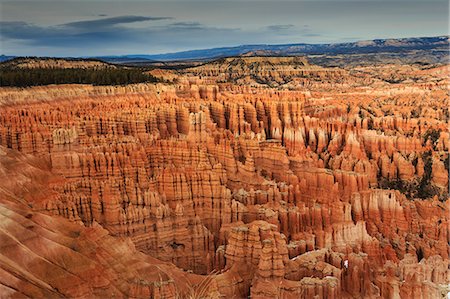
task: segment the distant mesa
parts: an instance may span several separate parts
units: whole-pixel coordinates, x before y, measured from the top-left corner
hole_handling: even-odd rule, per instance
[[[396,55],[403,54],[415,51],[420,51],[422,55],[431,51],[437,51],[442,52],[439,57],[444,57],[448,51],[449,41],[449,36],[439,36],[437,37],[403,38],[399,39],[378,39],[370,41],[361,41],[346,43],[324,44],[308,44],[302,43],[292,44],[270,45],[263,44],[253,45],[244,45],[233,47],[226,47],[185,51],[172,53],[149,55],[134,55],[129,57],[161,61],[188,60],[206,60],[216,58],[244,55],[267,56],[330,55],[329,56],[348,54],[360,54],[387,53],[391,55]],[[104,61],[109,61],[106,57]],[[101,56],[97,58],[103,59]],[[128,56],[121,56],[125,58]]]
[[[41,57],[17,57],[2,63],[0,67],[21,68],[28,68],[32,69],[37,68],[62,69],[83,68],[83,69],[92,68],[96,69],[107,68],[116,68],[116,66],[112,64],[99,60],[90,59],[74,58],[63,58]]]
[[[355,61],[360,63],[366,60],[384,63],[386,59],[390,61],[400,60],[402,62],[411,63],[418,59],[423,62],[430,63],[445,63],[448,59],[449,36],[439,36],[435,37],[425,37],[390,39],[380,39],[360,41],[344,43],[324,44],[312,44],[300,43],[273,45],[261,44],[191,50],[171,53],[157,54],[141,54],[110,56],[95,56],[91,58],[115,64],[140,65],[158,64],[165,66],[162,62],[179,61],[207,61],[218,58],[238,56],[309,56],[326,55],[329,60],[317,59],[314,62],[323,65],[332,63],[342,66]],[[0,62],[13,59],[17,56],[9,56],[1,55]],[[348,56],[344,64],[341,55],[346,55]],[[329,61],[330,56],[334,61]],[[363,59],[359,55],[364,55]]]

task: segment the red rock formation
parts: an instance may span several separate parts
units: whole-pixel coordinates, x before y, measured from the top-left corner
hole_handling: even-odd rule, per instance
[[[380,80],[380,69],[372,69],[359,77],[347,70],[318,68],[299,58],[259,58],[241,58],[236,68],[233,58],[177,72],[154,72],[164,77],[177,78],[177,84],[140,84],[116,87],[69,85],[0,90],[1,205],[4,228],[2,238],[1,292],[36,297],[102,297],[112,294],[129,297],[174,297],[178,291],[185,295],[204,281],[211,296],[270,298],[387,298],[436,297],[448,277],[449,234],[448,171],[445,164],[448,159],[448,98],[443,85],[430,83],[445,77],[441,71],[420,73],[421,81],[390,84]],[[417,76],[417,69],[405,67],[400,74]],[[258,72],[259,84],[250,75]]]

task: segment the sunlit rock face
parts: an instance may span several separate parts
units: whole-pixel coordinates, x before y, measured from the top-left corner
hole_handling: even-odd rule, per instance
[[[62,85],[22,89],[4,88],[0,89],[0,162],[1,258],[0,292],[7,297],[86,297],[176,298],[202,286],[210,297],[299,298],[439,298],[449,280],[448,129],[448,68],[421,68],[413,66],[366,67],[353,70],[317,67],[300,58],[241,57],[226,59],[190,69],[153,72],[172,78],[175,83],[96,87],[83,85]]]

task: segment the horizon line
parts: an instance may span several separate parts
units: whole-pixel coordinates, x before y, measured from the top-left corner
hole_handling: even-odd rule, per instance
[[[0,57],[3,56],[18,58],[23,57],[33,58],[31,57],[42,58],[90,58],[113,57],[117,57],[117,58],[129,56],[155,56],[170,55],[188,52],[201,51],[216,49],[220,49],[235,48],[253,46],[276,46],[299,45],[330,45],[349,44],[359,42],[369,41],[390,40],[396,40],[430,38],[450,38],[450,32],[443,35],[423,36],[419,36],[399,37],[395,38],[389,37],[385,38],[363,39],[359,39],[352,41],[345,42],[325,43],[302,43],[300,42],[275,44],[267,43],[242,44],[236,45],[225,46],[221,46],[206,48],[194,48],[185,50],[169,52],[158,53],[150,54],[139,54],[135,53],[115,55],[105,55],[71,56],[48,56],[28,55],[0,54]]]

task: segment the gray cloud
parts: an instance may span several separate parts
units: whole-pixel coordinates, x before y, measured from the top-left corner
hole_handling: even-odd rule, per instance
[[[316,33],[315,33],[304,33],[303,36],[308,37],[319,37],[323,35]]]
[[[35,55],[58,56],[116,55],[138,53],[160,53],[194,49],[259,43],[270,44],[293,43],[328,43],[346,41],[352,36],[357,36],[361,39],[387,38],[419,36],[432,36],[448,34],[448,9],[449,5],[447,0],[395,0],[391,1],[377,0],[278,1],[274,0],[211,1],[201,0],[150,0],[146,1],[134,0],[121,1],[115,0],[63,0],[1,1],[0,41],[2,54],[17,55]],[[151,12],[151,16],[142,16],[143,12]]]
[[[192,47],[202,43],[225,41],[230,42],[236,37],[234,33],[240,31],[237,29],[208,27],[198,22],[178,22],[165,24],[142,26],[134,28],[124,26],[129,23],[148,21],[165,20],[172,19],[165,17],[154,17],[122,16],[120,17],[73,22],[52,26],[39,26],[23,22],[0,22],[0,35],[2,39],[21,41],[23,45],[46,48],[47,47],[65,49],[73,47],[78,52],[95,48],[123,48],[123,44],[130,48],[145,47],[146,44],[152,47],[170,48],[179,47],[180,43]]]
[[[273,31],[283,31],[291,29],[293,29],[295,26],[291,24],[287,24],[283,25],[273,25],[267,26],[267,29]]]
[[[267,30],[273,34],[277,34],[279,36],[293,36],[312,37],[316,37],[323,36],[317,32],[313,32],[309,25],[298,26],[298,27],[292,24],[280,24],[278,25],[271,25],[266,27],[266,31]]]
[[[206,28],[207,27],[198,22],[175,22],[177,23],[172,23],[168,25],[170,27],[176,29],[188,29],[186,30],[192,29],[197,30]]]
[[[3,38],[18,39],[23,40],[31,40],[36,39],[42,36],[48,36],[57,33],[57,30],[38,26],[24,22],[20,21],[14,21],[12,22],[0,22],[0,33]]]
[[[173,19],[168,17],[155,17],[133,16],[120,16],[114,17],[91,20],[66,23],[54,26],[40,26],[20,21],[4,22],[0,22],[0,34],[2,38],[16,39],[21,40],[28,40],[37,43],[42,43],[51,41],[56,42],[63,39],[66,42],[68,38],[83,38],[96,36],[100,38],[115,37],[113,36],[122,37],[122,33],[127,32],[129,33],[130,29],[127,29],[120,25],[138,22],[164,20]]]
[[[90,29],[102,27],[109,27],[118,25],[122,24],[139,22],[148,21],[167,20],[173,18],[167,17],[155,17],[133,16],[120,16],[116,17],[113,17],[100,19],[81,21],[66,23],[59,26],[68,27],[82,29]]]

